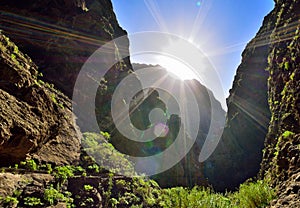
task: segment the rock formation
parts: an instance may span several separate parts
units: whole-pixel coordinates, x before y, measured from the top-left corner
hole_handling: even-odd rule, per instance
[[[300,77],[300,23],[299,19],[300,13],[300,1],[292,1],[288,2],[280,1],[276,1],[275,11],[277,11],[276,24],[270,35],[271,39],[270,50],[268,57],[269,61],[267,71],[269,72],[268,87],[269,102],[271,113],[271,119],[265,142],[265,147],[261,169],[261,175],[270,179],[272,184],[278,187],[279,199],[271,204],[276,207],[298,207],[300,204],[299,189],[300,191],[300,87],[299,83]]]
[[[0,161],[1,165],[11,165],[19,162],[30,156],[42,162],[48,162],[56,164],[68,164],[76,162],[79,158],[80,136],[76,126],[73,122],[73,115],[70,100],[56,90],[50,85],[38,79],[39,74],[36,66],[28,56],[19,51],[18,47],[5,36],[0,33],[0,95],[1,110],[0,117],[1,122],[0,129]]]
[[[277,188],[279,199],[271,203],[276,207],[299,207],[299,131],[300,127],[299,106],[299,37],[300,24],[299,20],[300,2],[296,0],[288,2],[284,1],[276,1],[275,7],[265,18],[262,26],[256,36],[247,46],[242,56],[242,62],[239,67],[227,102],[228,108],[227,121],[222,139],[217,149],[205,166],[205,172],[210,181],[217,190],[232,189],[250,177],[255,177],[260,170],[260,177],[266,178]]]
[[[108,41],[127,34],[119,25],[113,12],[112,5],[109,0],[48,0],[44,1],[26,0],[21,3],[18,1],[5,0],[0,2],[0,19],[1,29],[26,53],[27,53],[40,68],[40,70],[44,75],[43,80],[55,84],[56,87],[69,97],[72,97],[73,89],[77,76],[83,64],[90,56],[93,52]],[[123,61],[130,67],[129,59],[128,58]],[[116,72],[121,66],[116,66]]]
[[[199,114],[197,115],[200,119],[198,133],[195,142],[188,154],[183,158],[176,165],[169,169],[152,177],[154,179],[163,187],[184,186],[192,187],[195,185],[201,185],[208,186],[204,173],[203,163],[199,163],[199,155],[206,139],[211,140],[215,139],[207,137],[210,127],[213,135],[218,135],[218,132],[222,132],[223,128],[223,122],[225,118],[225,112],[222,108],[220,103],[215,98],[212,92],[196,80],[188,80],[182,81],[177,78],[177,80],[171,80],[165,79],[164,82],[168,82],[171,87],[173,85],[182,86],[181,90],[188,92],[185,88],[189,88],[194,95],[196,100]],[[168,114],[168,106],[159,97],[158,92],[154,91],[149,96],[137,109],[132,115],[132,120],[133,124],[141,125],[138,127],[142,129],[147,129],[150,123],[148,119],[148,116],[151,110],[158,107]],[[171,144],[172,144],[177,137],[180,126],[181,118],[177,115],[173,115],[168,122],[169,130],[169,134],[164,137],[154,140],[150,146],[155,147],[158,152],[163,151]],[[157,66],[142,64],[133,64],[134,70],[144,69],[153,70],[153,68],[157,69],[160,77],[165,77],[169,74],[164,68],[158,65]],[[148,148],[149,144],[135,146],[135,145],[129,143],[128,148],[133,153],[146,155],[140,152],[143,151],[151,154],[151,149]],[[217,122],[212,124],[212,104],[215,112],[214,118]],[[188,108],[192,108],[194,104],[189,102],[188,100],[187,105]],[[156,152],[152,150],[152,154]],[[153,94],[157,93],[156,96]],[[119,144],[121,146],[125,145]]]
[[[242,61],[237,70],[232,89],[230,91],[230,95],[227,99],[228,110],[225,127],[221,141],[211,158],[207,161],[205,171],[209,180],[218,190],[233,189],[247,179],[256,176],[259,170],[262,156],[262,150],[264,146],[264,141],[267,131],[270,118],[270,112],[268,104],[267,84],[268,76],[266,69],[268,65],[267,57],[269,52],[270,34],[275,25],[276,10],[265,17],[263,24],[256,36],[247,46],[242,55]]]

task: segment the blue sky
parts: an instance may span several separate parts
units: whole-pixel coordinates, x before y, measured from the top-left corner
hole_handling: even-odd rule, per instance
[[[241,54],[246,45],[255,35],[262,23],[264,17],[273,9],[274,5],[273,0],[112,0],[114,9],[120,25],[130,34],[139,32],[152,31],[166,32],[177,35],[191,42],[206,55],[219,75],[223,89],[212,89],[215,95],[221,102],[224,108],[225,104],[224,97],[228,97],[228,92],[231,87],[236,70],[241,60]],[[138,57],[131,57],[132,62],[147,62],[146,58]],[[132,45],[135,45],[134,40],[130,40]]]

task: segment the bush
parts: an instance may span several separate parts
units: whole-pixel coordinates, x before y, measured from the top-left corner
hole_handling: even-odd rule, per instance
[[[131,175],[136,175],[133,165],[128,159],[126,155],[123,154],[116,150],[112,144],[110,143],[104,138],[100,134],[92,133],[87,132],[83,134],[82,144],[84,152],[85,152],[97,162],[100,167],[100,169],[103,168],[109,169],[109,171],[120,174]],[[100,170],[95,166],[92,166],[87,168],[90,169],[94,169],[95,172],[98,172]]]
[[[44,196],[44,200],[46,201],[51,205],[53,205],[57,203],[58,202],[66,202],[68,206],[69,205],[73,202],[73,199],[69,196],[71,196],[71,193],[69,192],[65,192],[65,194],[62,193],[56,189],[51,185],[49,188],[45,189]]]

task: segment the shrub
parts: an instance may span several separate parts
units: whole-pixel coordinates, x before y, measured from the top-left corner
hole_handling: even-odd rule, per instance
[[[58,202],[66,202],[69,207],[72,202],[73,202],[73,199],[71,197],[71,193],[69,192],[65,192],[65,194],[62,193],[57,190],[58,189],[53,188],[53,186],[52,184],[49,188],[45,189],[44,196],[44,200],[46,201],[51,205],[53,205],[57,203]]]
[[[60,166],[55,168],[54,171],[54,176],[58,179],[60,179],[63,184],[67,178],[74,176],[74,167],[68,165],[66,166]]]

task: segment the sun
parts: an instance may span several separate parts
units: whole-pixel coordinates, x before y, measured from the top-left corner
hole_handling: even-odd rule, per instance
[[[185,80],[198,79],[196,74],[192,71],[192,69],[185,64],[178,60],[177,59],[166,56],[162,56],[158,55],[159,56],[154,59],[157,59],[157,64],[161,66],[167,70],[169,72],[174,75],[179,79],[181,80]]]

